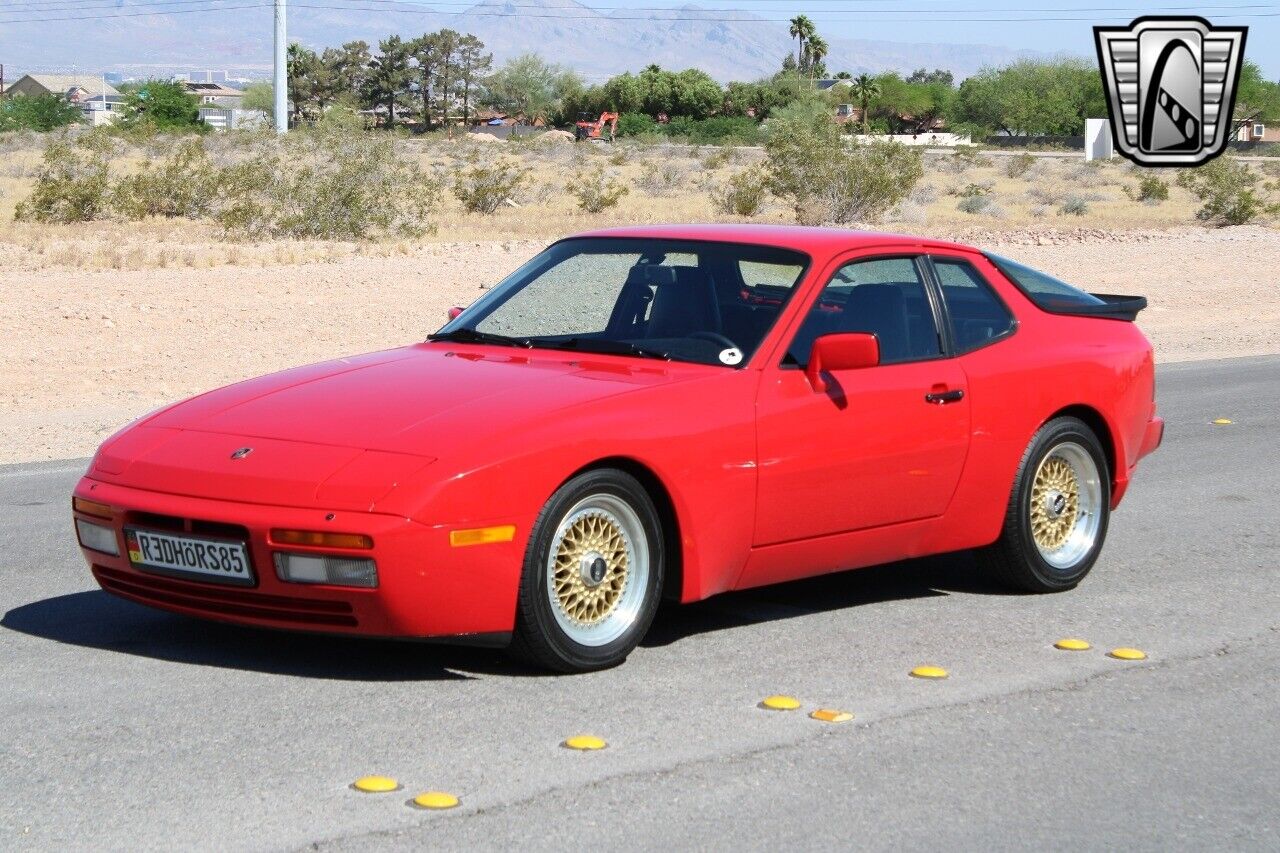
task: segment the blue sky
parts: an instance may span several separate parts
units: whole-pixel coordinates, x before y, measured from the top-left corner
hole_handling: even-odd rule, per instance
[[[729,18],[745,8],[767,18],[786,18],[799,13],[807,14],[825,37],[849,37],[918,42],[981,43],[1094,56],[1092,29],[1093,24],[1122,25],[1143,14],[1200,15],[1214,23],[1249,26],[1245,56],[1261,65],[1268,79],[1280,79],[1280,2],[1260,0],[1210,0],[1198,5],[1190,0],[1176,0],[1167,6],[1124,0],[983,0],[796,0],[788,3],[771,0],[695,0],[703,8],[735,10],[724,14]],[[638,8],[677,7],[691,0],[580,0],[595,8]]]

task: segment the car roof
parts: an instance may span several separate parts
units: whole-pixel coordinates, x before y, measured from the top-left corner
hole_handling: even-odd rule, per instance
[[[634,238],[677,239],[741,243],[794,249],[812,254],[831,254],[850,249],[887,246],[897,248],[942,248],[974,252],[979,251],[973,247],[936,239],[906,235],[834,228],[785,225],[734,224],[664,224],[616,227],[580,233],[570,238]]]

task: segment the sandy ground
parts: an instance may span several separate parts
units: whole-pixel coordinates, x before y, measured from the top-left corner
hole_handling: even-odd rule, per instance
[[[429,243],[385,256],[351,256],[300,263],[263,266],[93,271],[0,264],[0,463],[89,455],[101,439],[126,422],[169,401],[250,376],[325,358],[385,348],[419,340],[442,324],[448,306],[468,303],[543,246],[543,241]],[[968,235],[974,242],[1096,291],[1145,294],[1152,304],[1138,322],[1155,344],[1158,359],[1165,362],[1280,352],[1280,293],[1270,272],[1280,267],[1280,231],[1246,227],[1218,230],[1192,228],[1145,232],[1062,231]]]

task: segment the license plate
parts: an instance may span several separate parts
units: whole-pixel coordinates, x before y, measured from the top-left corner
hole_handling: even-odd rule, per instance
[[[134,566],[144,570],[224,583],[250,585],[255,582],[245,543],[239,541],[170,534],[126,527],[125,534],[129,559]]]

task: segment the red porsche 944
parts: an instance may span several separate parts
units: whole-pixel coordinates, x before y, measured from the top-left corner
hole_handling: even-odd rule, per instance
[[[1010,587],[1044,593],[1071,589],[1091,570],[1138,461],[1161,443],[1164,422],[1156,415],[1152,349],[1132,321],[1145,299],[1085,292],[1018,263],[970,247],[906,236],[791,227],[667,226],[606,230],[559,241],[527,263],[420,344],[286,371],[232,385],[162,409],[129,425],[103,443],[73,496],[74,527],[94,576],[109,593],[177,613],[251,625],[387,637],[444,638],[504,645],[548,668],[576,672],[620,663],[644,636],[662,598],[691,602],[719,593],[930,554],[975,548],[982,566]]]

